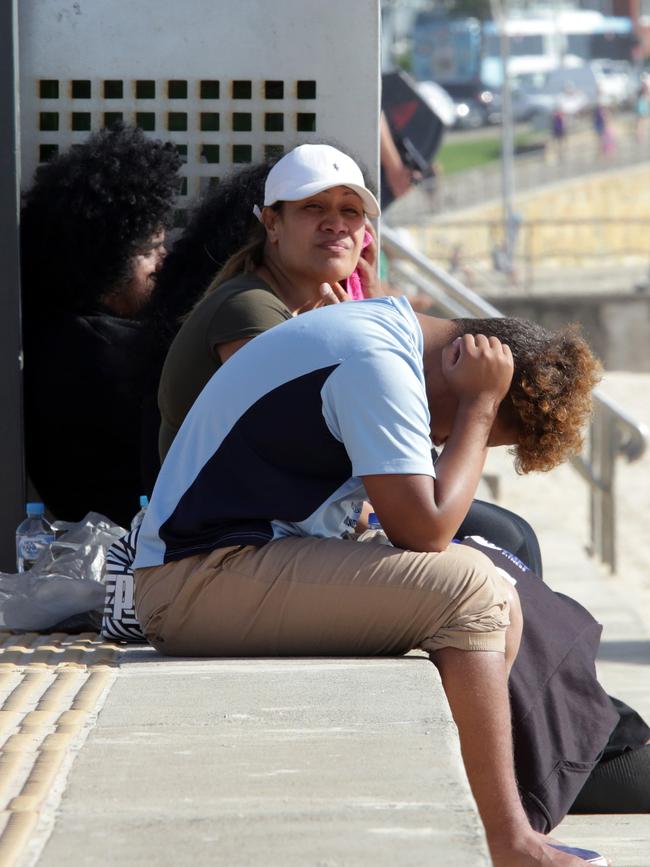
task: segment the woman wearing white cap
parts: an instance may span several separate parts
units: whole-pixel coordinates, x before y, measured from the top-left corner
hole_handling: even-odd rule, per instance
[[[361,281],[364,295],[373,294],[374,246],[370,241],[368,218],[380,215],[379,203],[366,185],[361,169],[351,157],[328,144],[304,144],[289,152],[272,167],[266,179],[263,204],[254,208],[259,221],[247,243],[229,259],[215,277],[205,295],[189,315],[170,347],[162,372],[158,396],[162,421],[158,445],[163,459],[192,404],[213,373],[248,340],[299,313],[318,306],[348,300],[352,297],[342,286],[343,281]]]

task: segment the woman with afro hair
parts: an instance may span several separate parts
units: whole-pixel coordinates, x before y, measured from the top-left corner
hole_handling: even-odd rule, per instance
[[[141,322],[165,255],[165,235],[179,185],[180,158],[174,146],[147,138],[140,130],[119,125],[94,134],[77,146],[38,168],[33,186],[24,194],[21,221],[25,439],[28,474],[42,499],[56,518],[77,521],[92,509],[125,526],[138,509],[139,495],[148,492],[149,464],[156,451],[157,419],[147,411],[155,385],[155,354]]]

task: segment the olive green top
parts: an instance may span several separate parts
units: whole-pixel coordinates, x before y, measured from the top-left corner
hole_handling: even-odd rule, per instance
[[[253,337],[291,318],[293,314],[274,293],[265,281],[253,274],[242,274],[224,283],[201,301],[186,319],[171,345],[164,364],[159,385],[158,402],[161,415],[161,425],[159,435],[159,453],[162,461],[189,410],[207,382],[221,365],[218,349],[219,344]]]

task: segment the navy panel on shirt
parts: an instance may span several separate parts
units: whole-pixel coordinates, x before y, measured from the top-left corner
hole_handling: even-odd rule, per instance
[[[249,544],[260,545],[271,540],[273,532],[269,516],[276,520],[298,522],[306,519],[351,476],[351,463],[344,446],[332,436],[323,417],[321,391],[324,383],[338,365],[332,365],[298,377],[268,392],[242,415],[179,501],[173,513],[160,527],[159,534],[166,547],[165,563],[220,547]]]

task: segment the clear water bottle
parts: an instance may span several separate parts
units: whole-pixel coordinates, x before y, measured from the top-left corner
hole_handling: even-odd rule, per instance
[[[140,509],[134,517],[131,522],[131,530],[136,529],[142,522],[144,518],[148,504],[148,497],[145,495],[140,495]]]
[[[392,544],[389,540],[382,528],[378,516],[373,512],[368,514],[367,525],[367,529],[358,536],[357,541],[364,542],[371,541],[390,546]]]
[[[54,532],[51,525],[44,516],[44,504],[39,502],[31,502],[26,504],[26,517],[17,528],[16,535],[17,568],[19,573],[25,572],[32,567],[34,563],[44,551],[48,549],[54,540]]]

